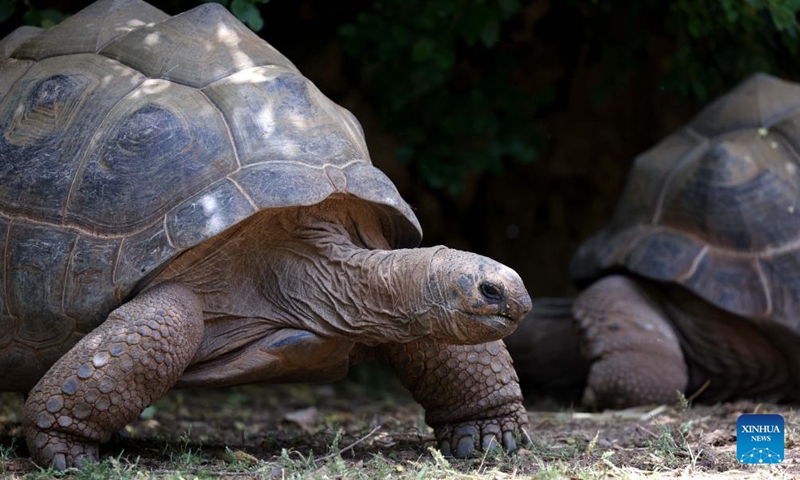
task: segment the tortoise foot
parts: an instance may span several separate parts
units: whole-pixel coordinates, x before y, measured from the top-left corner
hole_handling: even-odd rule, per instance
[[[685,391],[688,379],[687,365],[684,360],[679,340],[667,316],[650,294],[633,279],[622,276],[609,276],[595,283],[580,295],[575,301],[574,314],[583,335],[583,350],[590,364],[588,377],[583,399],[584,404],[597,408],[620,408],[653,403],[672,403],[676,401],[678,393]]]
[[[516,451],[518,446],[516,437],[525,432],[521,431],[528,423],[521,423],[516,415],[482,420],[468,421],[452,425],[447,425],[436,430],[436,437],[439,448],[443,455],[459,458],[467,458],[473,456],[476,452],[490,450],[502,449],[510,453]]]
[[[80,468],[84,462],[99,460],[98,444],[94,442],[88,442],[83,438],[68,433],[56,431],[46,431],[28,428],[25,433],[32,458],[38,465],[51,466],[59,471],[63,471],[69,468]]]
[[[664,361],[664,358],[647,353],[631,352],[621,352],[603,357],[592,364],[583,396],[584,405],[600,409],[615,409],[652,404],[674,404],[686,387],[687,375],[685,366],[681,363]]]
[[[475,345],[453,345],[433,343],[428,338],[411,343],[384,346],[384,351],[402,381],[426,410],[426,422],[433,427],[442,453],[460,458],[468,457],[481,450],[501,447],[510,452],[517,449],[516,435],[521,435],[528,424],[527,413],[523,404],[517,376],[513,368],[511,359],[502,341],[498,341]]]

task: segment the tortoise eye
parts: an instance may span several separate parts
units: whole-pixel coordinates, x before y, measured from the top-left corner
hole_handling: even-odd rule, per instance
[[[479,287],[480,292],[483,297],[488,301],[492,303],[498,303],[503,300],[503,293],[501,288],[494,284],[490,282],[482,282]]]

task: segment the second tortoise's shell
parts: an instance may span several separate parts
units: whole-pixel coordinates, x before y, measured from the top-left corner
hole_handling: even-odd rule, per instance
[[[590,280],[612,270],[625,269],[647,278],[681,284],[720,308],[753,319],[771,319],[797,330],[796,312],[800,306],[800,175],[800,86],[758,73],[706,108],[687,125],[636,159],[611,223],[580,247],[571,266],[571,272],[577,280]]]
[[[0,233],[5,257],[0,274],[6,293],[0,296],[0,372],[10,364],[2,359],[34,357],[10,350],[25,348],[58,353],[57,344],[69,345],[96,326],[112,308],[126,300],[142,282],[179,254],[264,209],[315,204],[333,194],[345,195],[371,202],[384,216],[388,239],[397,247],[417,246],[421,236],[418,222],[389,179],[371,164],[360,126],[351,114],[329,100],[282,55],[254,34],[217,3],[209,3],[173,17],[139,0],[101,0],[46,31],[24,27],[0,41]]]

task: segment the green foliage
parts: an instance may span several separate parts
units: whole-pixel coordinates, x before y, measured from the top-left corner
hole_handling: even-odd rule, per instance
[[[796,16],[800,6],[799,0],[680,0],[673,3],[671,10],[671,27],[675,32],[677,44],[672,63],[669,67],[669,86],[678,92],[705,100],[728,88],[732,80],[737,81],[755,71],[774,71],[778,65],[780,55],[789,53],[793,56],[798,53],[798,25]]]
[[[800,9],[800,0],[677,0],[673,2],[662,2],[655,0],[625,1],[573,0],[570,4],[581,10],[596,37],[595,48],[603,49],[599,57],[608,70],[605,86],[620,86],[634,72],[648,69],[654,62],[660,88],[688,98],[706,101],[720,94],[754,72],[761,71],[794,76],[800,74],[800,68],[795,60],[798,50],[798,27],[797,16]]]
[[[386,128],[397,136],[403,144],[396,154],[399,159],[408,163],[434,187],[445,187],[454,192],[460,191],[469,173],[502,172],[505,161],[530,162],[537,157],[538,134],[531,121],[539,105],[548,98],[544,95],[536,96],[516,85],[513,79],[515,57],[497,49],[512,17],[521,8],[517,0],[467,0],[460,2],[444,0],[375,0],[368,11],[359,14],[355,20],[341,28],[346,50],[352,62],[358,66],[381,114]]]
[[[261,31],[264,25],[263,18],[257,4],[267,4],[270,0],[206,0],[206,2],[213,2],[221,4],[229,9],[233,15],[255,32]]]
[[[68,16],[58,10],[50,9],[43,9],[39,10],[35,9],[29,9],[24,16],[24,22],[29,25],[35,25],[44,28],[48,28],[59,23]]]
[[[23,23],[27,25],[32,25],[44,28],[48,28],[60,22],[68,16],[60,11],[55,9],[45,8],[37,8],[31,4],[29,0],[0,0],[0,22],[4,22],[10,19],[15,13],[24,12],[22,16]]]

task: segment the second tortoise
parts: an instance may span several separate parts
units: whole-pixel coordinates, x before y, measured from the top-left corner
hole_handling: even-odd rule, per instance
[[[679,393],[711,401],[745,397],[782,401],[800,401],[800,192],[800,85],[758,73],[707,107],[688,124],[636,159],[610,224],[579,247],[571,266],[572,277],[585,288],[574,301],[535,299],[533,312],[520,330],[506,340],[522,381],[564,388],[583,388],[583,403],[600,408],[675,402]],[[571,368],[552,369],[553,361]]]

